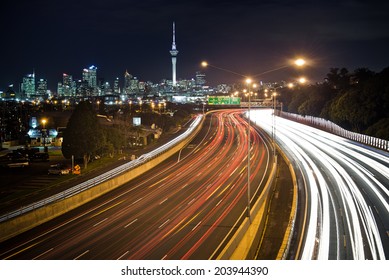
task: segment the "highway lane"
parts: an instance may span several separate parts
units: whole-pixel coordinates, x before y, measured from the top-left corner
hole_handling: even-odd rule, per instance
[[[4,259],[174,259],[202,259],[215,258],[220,251],[234,232],[246,213],[247,195],[247,124],[241,115],[243,111],[224,110],[208,114],[202,130],[195,138],[180,154],[169,159],[152,170],[123,186],[56,219],[1,244],[0,257]],[[252,204],[259,195],[270,170],[269,145],[253,127],[251,133],[251,184]]]
[[[301,201],[304,195],[300,195],[299,217],[302,217],[301,230],[295,245],[294,258],[303,259],[389,259],[389,157],[388,153],[371,148],[317,129],[284,119],[276,117],[276,138],[279,145],[289,156],[298,172],[300,183],[305,182],[307,189],[303,190],[303,184],[300,184],[300,191],[306,194],[306,199]],[[271,135],[273,119],[271,110],[259,110],[252,113],[252,119]]]

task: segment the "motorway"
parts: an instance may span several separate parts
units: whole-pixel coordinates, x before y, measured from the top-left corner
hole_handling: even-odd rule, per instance
[[[0,244],[0,259],[213,259],[217,257],[246,215],[247,199],[247,124],[240,110],[224,110],[207,114],[203,128],[187,147],[150,171],[126,184],[80,207],[46,223]],[[252,126],[250,133],[252,143],[250,153],[251,171],[250,181],[251,205],[259,197],[270,171],[271,155],[268,141]]]
[[[295,236],[290,259],[389,259],[389,154],[305,125],[277,117],[273,119],[272,110],[257,110],[251,113],[251,120],[265,130],[270,136],[274,127],[277,142],[291,160],[296,171],[299,190],[299,200],[298,213],[295,225]]]

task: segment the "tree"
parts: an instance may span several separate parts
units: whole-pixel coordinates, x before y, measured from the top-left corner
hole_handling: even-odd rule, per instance
[[[108,127],[104,129],[106,142],[103,150],[108,153],[112,156],[114,151],[116,150],[117,151],[122,149],[126,144],[126,138],[125,133],[128,129],[127,127],[123,127],[119,126],[120,127]]]
[[[350,84],[350,76],[348,70],[345,68],[340,68],[342,69],[336,68],[330,68],[330,72],[327,75],[326,79],[328,83],[333,89],[337,89],[342,90],[348,88]]]
[[[94,112],[91,103],[83,101],[78,104],[69,120],[63,136],[62,151],[64,157],[68,159],[72,156],[76,158],[83,158],[84,164],[84,168],[87,168],[87,164],[91,156],[104,146],[104,135],[99,123],[98,118]]]
[[[371,135],[375,137],[387,140],[389,140],[389,129],[388,131],[389,123],[389,118],[384,118],[377,122],[373,125],[368,128],[365,132],[367,135]]]
[[[330,112],[330,116],[331,120],[332,120],[348,129],[361,133],[368,125],[375,116],[375,109],[371,107],[376,105],[375,104],[367,101],[361,91],[355,88],[356,89],[351,89],[334,99],[331,105]]]

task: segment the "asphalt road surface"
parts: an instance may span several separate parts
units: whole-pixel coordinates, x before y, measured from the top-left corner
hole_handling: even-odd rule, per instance
[[[225,110],[215,112],[207,115],[203,128],[191,143],[179,153],[150,171],[115,190],[51,221],[2,243],[0,253],[1,259],[204,259],[215,258],[235,231],[246,213],[247,201],[247,122],[241,117],[242,111]],[[269,173],[271,161],[268,144],[252,126],[250,134],[252,144],[250,154],[251,169],[250,176],[251,186],[250,191],[252,205],[260,193]]]
[[[270,133],[275,122],[276,125],[276,138],[280,146],[285,150],[295,167],[299,183],[299,204],[295,243],[291,248],[296,248],[293,253],[296,259],[389,259],[389,154],[341,137],[304,125],[277,117],[274,121],[271,110],[257,110],[251,114],[253,121]]]

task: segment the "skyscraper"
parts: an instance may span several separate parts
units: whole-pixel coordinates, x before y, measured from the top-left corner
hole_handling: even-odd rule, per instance
[[[126,69],[126,71],[124,75],[124,93],[127,95],[131,94],[131,81],[133,77],[131,74],[130,75]]]
[[[88,79],[89,86],[95,89],[97,86],[97,67],[93,65],[89,67],[89,81]]]
[[[177,59],[176,57],[178,53],[178,50],[176,49],[175,38],[175,22],[173,22],[173,37],[172,48],[170,51],[170,52],[172,59],[172,78],[173,86],[176,86],[176,63]]]
[[[202,85],[203,87],[206,82],[206,78],[205,80],[206,75],[203,73],[199,71],[197,71],[196,74],[196,85],[201,87]]]
[[[118,94],[119,93],[120,93],[119,81],[119,77],[117,77],[114,81],[114,89],[113,87],[114,93]]]
[[[98,93],[97,76],[97,67],[93,65],[86,69],[84,67],[82,75],[82,80],[85,84],[86,82],[88,87],[89,87],[88,91],[89,93],[88,94],[96,95]]]
[[[35,73],[34,73],[26,75],[23,79],[22,88],[22,96],[26,98],[32,98],[34,97],[36,92],[35,83]]]
[[[72,76],[65,73],[63,73],[63,95],[66,96],[71,96],[73,92],[72,87],[73,81]]]
[[[38,96],[44,98],[46,96],[48,89],[47,84],[47,80],[45,79],[39,79],[38,82],[37,88],[37,92]]]

